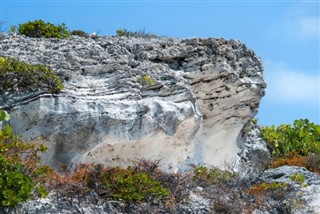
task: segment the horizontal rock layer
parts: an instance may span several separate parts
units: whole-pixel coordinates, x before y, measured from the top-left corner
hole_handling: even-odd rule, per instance
[[[65,89],[59,94],[55,95],[41,91],[9,94],[4,91],[0,92],[0,107],[10,110],[11,118],[10,122],[17,134],[22,134],[25,140],[43,143],[49,147],[49,151],[42,159],[53,166],[61,164],[96,162],[110,165],[127,166],[135,159],[160,159],[162,168],[171,171],[183,170],[191,163],[223,167],[227,163],[237,163],[239,149],[244,141],[244,126],[257,113],[260,100],[263,96],[266,85],[263,78],[263,68],[260,60],[253,51],[240,42],[235,40],[211,39],[139,38],[101,37],[97,39],[74,37],[67,39],[40,39],[2,34],[0,38],[0,56],[13,57],[28,63],[47,65],[64,80]]]

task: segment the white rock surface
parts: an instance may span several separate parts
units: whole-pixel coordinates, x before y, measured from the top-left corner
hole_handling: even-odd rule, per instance
[[[237,162],[240,147],[243,143],[243,127],[257,112],[260,100],[263,96],[266,85],[263,78],[263,68],[260,60],[252,51],[239,41],[219,39],[188,39],[184,40],[171,38],[137,38],[101,37],[97,39],[74,37],[70,39],[32,39],[21,36],[11,36],[2,34],[0,40],[0,56],[15,57],[28,63],[45,64],[51,67],[64,81],[65,89],[57,95],[36,91],[18,94],[9,94],[0,91],[0,106],[10,111],[12,125],[17,134],[22,134],[26,140],[43,143],[49,147],[49,152],[42,158],[52,165],[89,162],[126,166],[136,159],[161,159],[162,168],[169,171],[177,171],[186,169],[190,163],[224,167],[226,163]],[[140,80],[143,76],[150,76],[156,84],[150,85]]]

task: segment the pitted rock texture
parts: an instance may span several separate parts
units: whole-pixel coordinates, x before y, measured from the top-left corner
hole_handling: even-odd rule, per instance
[[[240,177],[248,179],[254,179],[260,176],[264,171],[268,165],[272,160],[271,153],[267,147],[267,144],[263,140],[260,126],[252,122],[247,123],[243,131],[244,135],[242,139],[246,141],[241,147],[241,152],[238,154],[240,158],[239,170],[238,171]]]
[[[67,39],[40,39],[2,34],[0,41],[0,56],[13,57],[28,63],[39,64],[46,64],[64,80],[65,88],[58,96],[39,91],[10,94],[0,91],[0,107],[7,109],[11,115],[10,122],[17,134],[22,134],[25,140],[43,143],[49,147],[49,151],[42,159],[53,166],[61,164],[96,162],[111,165],[126,166],[136,159],[160,159],[163,170],[175,171],[186,169],[189,163],[222,167],[227,163],[238,162],[238,153],[243,142],[244,126],[257,113],[260,100],[264,95],[265,82],[263,78],[263,67],[261,61],[254,52],[239,41],[209,38],[205,39],[147,38],[98,37],[98,39],[74,37]]]
[[[293,193],[287,196],[287,200],[288,204],[292,207],[292,211],[289,213],[305,213],[307,214],[320,213],[320,176],[315,173],[309,171],[303,167],[291,166],[282,166],[280,167],[266,170],[259,179],[261,183],[262,182],[272,183],[273,182],[282,183],[286,183],[292,185]],[[291,177],[294,175],[303,176],[304,180],[302,184],[292,181]],[[266,214],[271,213],[278,213],[271,210],[266,210],[256,210],[255,214],[264,213]]]

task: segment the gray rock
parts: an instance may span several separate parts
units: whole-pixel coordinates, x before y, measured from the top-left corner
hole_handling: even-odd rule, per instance
[[[243,130],[244,136],[241,136],[245,142],[244,144],[240,145],[242,149],[240,153],[238,154],[240,159],[239,169],[239,173],[240,177],[246,179],[250,178],[251,181],[261,175],[264,171],[268,164],[271,160],[271,156],[270,152],[267,147],[267,144],[263,141],[259,126],[251,122],[244,126],[244,132]]]
[[[2,34],[0,41],[0,56],[13,57],[28,63],[46,64],[64,80],[65,89],[58,96],[43,92],[37,92],[18,94],[8,94],[0,91],[0,106],[10,110],[11,118],[10,122],[16,133],[24,136],[25,140],[43,143],[50,149],[42,160],[56,167],[59,163],[67,164],[73,163],[101,163],[110,165],[127,166],[136,158],[161,159],[162,168],[169,171],[181,171],[187,169],[189,163],[223,167],[226,163],[237,162],[240,148],[245,142],[242,138],[244,125],[257,113],[260,100],[263,96],[265,85],[261,61],[252,51],[239,41],[212,38],[204,39],[143,38],[101,37],[96,39],[75,37],[68,39],[38,39]],[[154,85],[141,81],[147,75],[153,80]]]
[[[94,198],[98,200],[93,200],[89,196],[83,197],[81,199],[76,196],[71,198],[58,196],[55,192],[51,192],[48,197],[42,199],[38,199],[30,200],[25,203],[19,204],[19,206],[15,208],[0,208],[0,212],[6,214],[54,214],[58,213],[65,214],[75,213],[92,214],[103,214],[107,213],[118,214],[123,213],[122,211],[125,205],[119,201],[107,200],[99,200],[97,196]]]
[[[303,167],[289,166],[283,166],[278,168],[266,170],[259,179],[262,182],[268,182],[266,183],[277,182],[286,183],[292,185],[293,192],[288,199],[292,208],[292,213],[302,213],[304,214],[309,213],[311,214],[316,213],[320,213],[320,176],[307,170]],[[295,174],[302,175],[305,179],[304,183],[300,184],[289,178]]]

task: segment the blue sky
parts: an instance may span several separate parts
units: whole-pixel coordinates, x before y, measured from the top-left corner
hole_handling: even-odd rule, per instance
[[[101,35],[114,35],[117,29],[124,28],[134,31],[138,31],[144,29],[148,32],[166,36],[182,38],[201,37],[210,37],[232,39],[238,39],[246,44],[255,51],[257,55],[261,57],[265,68],[265,78],[268,84],[266,95],[262,100],[257,118],[260,124],[265,125],[291,123],[296,119],[307,118],[320,125],[320,5],[319,1],[282,1],[272,0],[250,1],[209,1],[172,1],[168,0],[160,1],[114,1],[102,0],[98,1],[54,0],[30,1],[0,0],[0,20],[5,22],[1,27],[2,32],[8,29],[11,25],[16,25],[27,21],[39,19],[56,24],[66,23],[70,30],[80,29],[90,33],[97,32]]]

